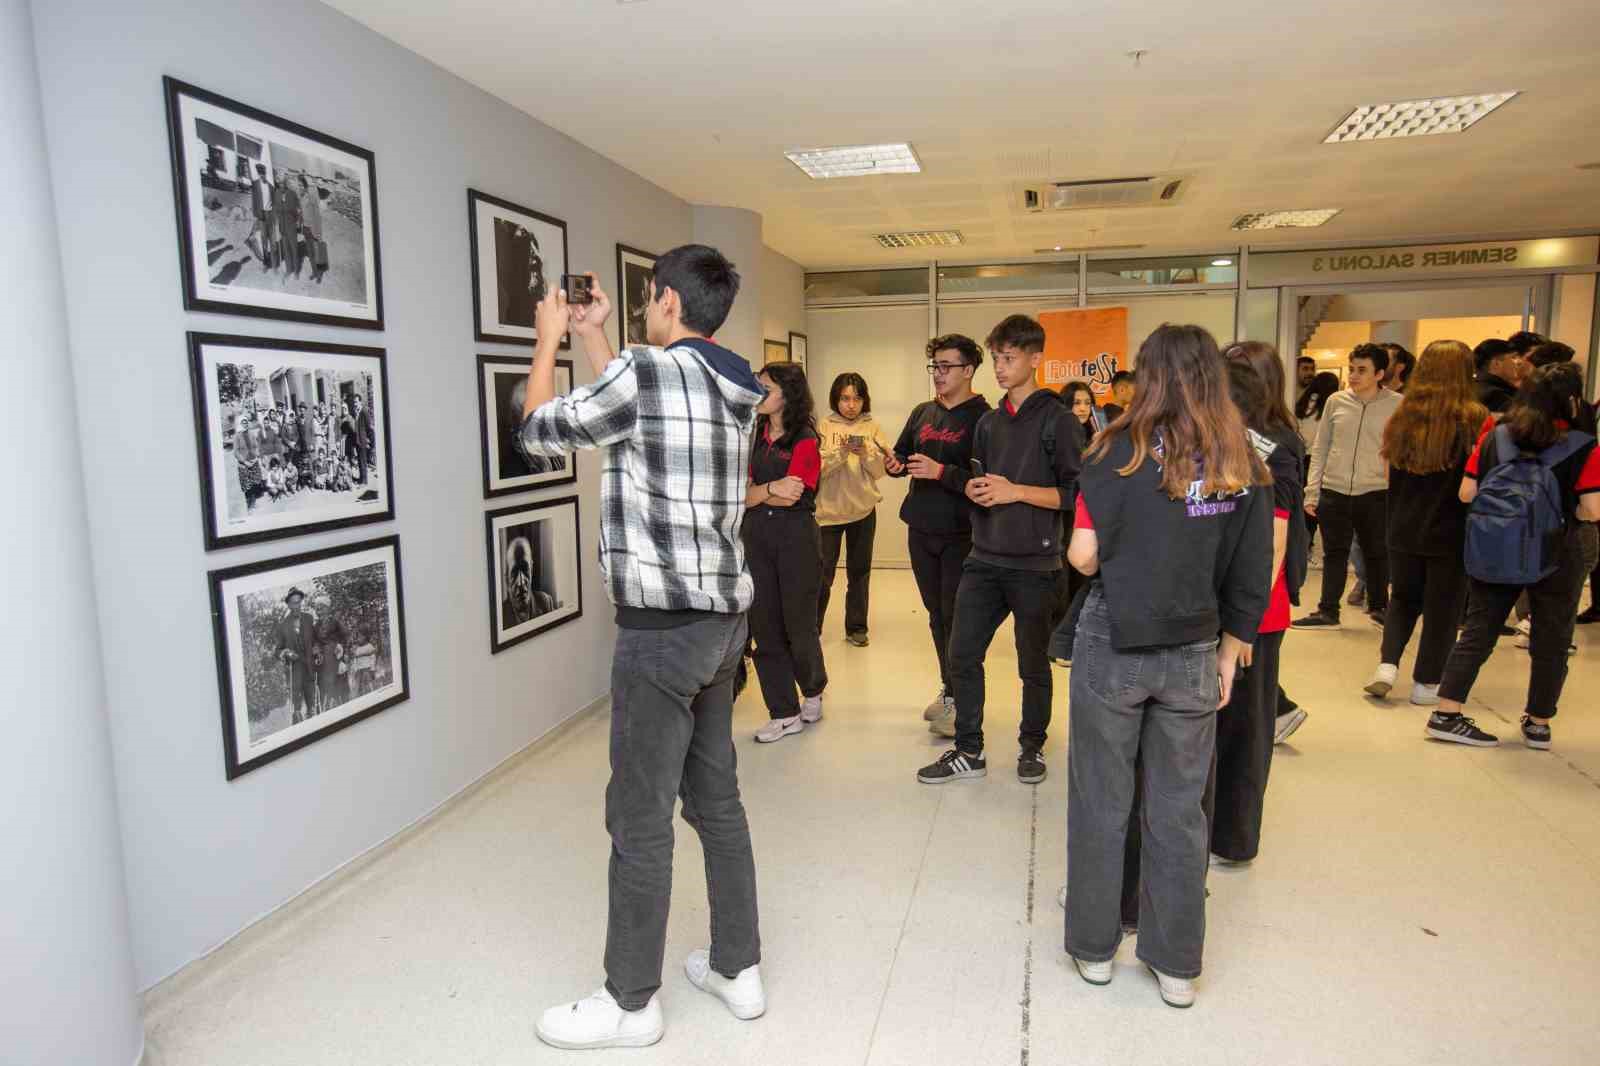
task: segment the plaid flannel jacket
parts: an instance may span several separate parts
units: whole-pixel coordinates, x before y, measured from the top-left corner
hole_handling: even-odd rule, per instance
[[[548,402],[528,415],[516,440],[524,454],[551,457],[575,449],[604,449],[601,486],[600,564],[612,604],[621,607],[742,613],[752,605],[753,586],[740,537],[756,408],[763,397],[753,387],[725,377],[689,341],[669,348],[632,347],[613,358],[596,381]]]

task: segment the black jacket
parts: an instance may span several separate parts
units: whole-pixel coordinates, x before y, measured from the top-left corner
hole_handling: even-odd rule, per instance
[[[978,421],[991,407],[982,395],[975,396],[953,409],[947,409],[935,400],[918,405],[912,412],[894,448],[895,457],[902,463],[918,453],[944,465],[944,473],[939,480],[913,479],[899,516],[910,528],[924,533],[947,534],[970,534],[972,513],[977,508],[964,496],[966,483],[970,478],[969,461],[972,456],[973,434]]]
[[[1020,485],[1056,487],[1062,501],[1056,510],[1046,510],[1023,502],[976,509],[973,519],[973,558],[995,566],[1019,570],[1044,571],[1061,570],[1064,539],[1063,511],[1070,511],[1075,500],[1084,441],[1084,428],[1051,390],[1041,389],[1030,395],[1013,415],[1004,405],[983,416],[976,429],[973,456],[984,464],[986,474],[999,474]]]
[[[1304,500],[1305,444],[1295,430],[1278,430],[1269,434],[1252,434],[1252,441],[1273,477],[1273,510],[1282,510],[1288,513],[1288,534],[1284,566],[1286,588],[1292,605],[1300,605],[1299,591],[1308,576],[1310,532],[1303,515]]]
[[[1127,434],[1118,434],[1107,453],[1084,465],[1079,485],[1099,542],[1100,580],[1111,616],[1111,643],[1119,650],[1173,646],[1216,639],[1220,631],[1252,644],[1270,599],[1273,509],[1271,488],[1251,486],[1235,497],[1202,499],[1194,489],[1186,499],[1172,500],[1161,486],[1161,468],[1152,457],[1126,478],[1116,472],[1132,458],[1132,446]]]
[[[1501,414],[1509,409],[1517,391],[1515,386],[1501,378],[1484,371],[1477,374],[1477,389],[1479,401],[1493,414]]]

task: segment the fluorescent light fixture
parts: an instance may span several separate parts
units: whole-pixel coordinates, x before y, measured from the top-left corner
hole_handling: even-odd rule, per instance
[[[1235,219],[1231,226],[1232,230],[1254,230],[1284,228],[1309,228],[1323,225],[1340,213],[1340,209],[1310,209],[1260,212],[1244,214]]]
[[[883,248],[908,248],[959,245],[963,243],[962,233],[955,230],[939,230],[937,231],[916,231],[876,234],[875,239]]]
[[[1211,266],[1218,267],[1225,267],[1233,265],[1233,260],[1230,258],[1218,258],[1211,261]]]
[[[921,173],[920,164],[911,146],[905,143],[793,150],[785,153],[787,158],[813,179],[820,179],[902,173]]]
[[[1328,134],[1323,143],[1339,143],[1405,137],[1460,133],[1519,94],[1514,91],[1361,106],[1355,109]]]

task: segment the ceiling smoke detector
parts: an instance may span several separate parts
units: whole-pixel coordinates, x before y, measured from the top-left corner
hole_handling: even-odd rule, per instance
[[[1341,143],[1391,138],[1461,133],[1519,94],[1513,91],[1358,106],[1325,137],[1324,143]]]
[[[956,230],[923,230],[875,234],[874,238],[882,247],[893,249],[950,246],[963,244],[962,234]]]
[[[1281,228],[1309,228],[1323,225],[1340,213],[1341,209],[1304,209],[1300,210],[1273,211],[1249,213],[1238,216],[1231,225],[1232,230],[1259,230]]]
[[[792,150],[784,153],[787,158],[814,180],[887,174],[912,174],[921,172],[920,163],[909,143],[884,144]]]

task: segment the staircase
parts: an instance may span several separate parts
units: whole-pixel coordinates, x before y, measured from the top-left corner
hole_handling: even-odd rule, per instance
[[[1296,355],[1302,352],[1323,321],[1334,296],[1330,295],[1302,296],[1299,302],[1298,316],[1297,347]]]

